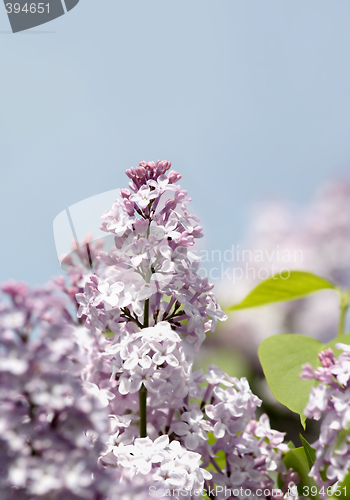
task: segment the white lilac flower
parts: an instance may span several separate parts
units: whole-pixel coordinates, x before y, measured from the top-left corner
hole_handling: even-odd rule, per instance
[[[123,282],[118,282],[110,284],[103,282],[98,285],[97,289],[100,293],[100,296],[96,300],[101,302],[102,300],[106,304],[108,309],[114,308],[118,305],[120,292],[123,290],[124,286]]]
[[[130,200],[136,203],[140,206],[140,208],[144,209],[148,206],[150,202],[159,196],[159,194],[158,190],[154,190],[152,191],[150,187],[146,185],[143,185],[138,191],[137,193],[130,196]]]
[[[152,179],[148,180],[147,183],[150,186],[154,187],[159,193],[163,192],[167,189],[171,189],[174,187],[170,185],[169,186],[169,181],[168,177],[164,174],[158,177],[156,181]]]
[[[88,295],[81,293],[77,294],[76,295],[76,299],[79,306],[77,313],[78,318],[80,318],[84,315],[87,315],[89,310],[89,305],[90,303]]]
[[[200,442],[209,440],[207,432],[212,432],[212,425],[208,421],[204,420],[204,415],[197,405],[194,404],[189,411],[182,413],[181,418],[183,420],[173,424],[170,428],[179,436],[184,436],[184,443],[187,449],[192,450],[196,450]]]
[[[176,343],[170,340],[164,340],[163,343],[157,342],[151,342],[150,345],[155,352],[152,358],[153,362],[157,365],[162,365],[164,362],[171,366],[179,366],[179,360],[173,352],[176,348]]]
[[[152,359],[148,354],[151,349],[149,345],[145,344],[140,347],[135,343],[132,347],[132,352],[128,354],[127,358],[124,362],[122,366],[125,369],[129,370],[133,370],[138,365],[144,369],[149,369],[152,364]]]
[[[163,487],[168,490],[177,489],[195,489],[202,490],[204,486],[204,479],[211,479],[211,474],[200,466],[200,455],[187,450],[181,446],[178,441],[169,442],[169,438],[166,434],[153,441],[149,438],[140,438],[135,440],[134,444],[121,447],[116,447],[114,451],[120,464],[125,468],[125,481],[127,477],[131,478],[138,475],[148,476],[159,489]]]
[[[101,389],[95,384],[89,382],[85,382],[83,386],[87,393],[88,393],[94,396],[99,400],[101,407],[106,407],[109,405],[109,401],[115,398],[115,395],[111,392],[106,389]]]
[[[133,242],[133,243],[125,253],[130,259],[132,265],[135,269],[145,260],[150,259],[150,255],[148,251],[148,240],[145,238],[140,238]]]
[[[129,216],[125,213],[120,214],[120,216],[118,212],[118,218],[106,223],[104,227],[108,232],[112,232],[116,234],[118,236],[123,236],[126,231],[130,226],[132,222]],[[106,217],[104,220],[106,221]]]

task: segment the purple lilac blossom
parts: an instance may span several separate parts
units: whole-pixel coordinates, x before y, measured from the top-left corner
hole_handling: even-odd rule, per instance
[[[75,339],[76,329],[68,317],[66,300],[51,285],[32,290],[23,284],[10,282],[4,284],[0,312],[0,424],[1,431],[0,478],[1,500],[42,498],[48,500],[75,499],[102,500],[107,494],[112,483],[109,476],[98,463],[98,457],[103,450],[108,431],[107,415],[98,399],[84,390],[80,373],[86,361],[86,354]]]
[[[321,424],[320,435],[317,441],[312,445],[316,450],[316,459],[310,474],[320,486],[326,486],[332,485],[337,481],[343,481],[350,468],[350,440],[349,436],[350,416],[350,346],[338,342],[335,347],[343,351],[336,359],[332,349],[327,349],[319,355],[321,366],[315,370],[308,364],[303,366],[301,378],[315,380],[320,383],[311,389],[309,400],[305,412],[306,417],[318,420],[323,417]]]
[[[137,499],[141,475],[148,485],[157,480],[158,486],[166,489],[185,488],[190,484],[198,486],[215,485],[245,486],[253,491],[260,487],[273,487],[269,471],[282,470],[281,455],[288,448],[283,444],[284,434],[271,430],[267,415],[255,420],[255,412],[261,401],[252,394],[246,379],[231,378],[213,365],[206,376],[201,371],[192,372],[193,359],[204,340],[206,331],[214,331],[218,321],[227,319],[212,292],[213,285],[199,275],[199,260],[191,250],[196,238],[203,236],[197,218],[186,210],[187,193],[174,184],[181,176],[173,171],[168,174],[170,162],[141,162],[139,168],[127,170],[130,190],[121,190],[121,199],[102,215],[102,229],[115,235],[115,246],[109,253],[101,251],[97,258],[102,264],[99,271],[86,281],[84,292],[76,295],[79,306],[78,315],[95,336],[100,336],[98,357],[94,349],[85,378],[88,382],[113,393],[116,397],[107,401],[113,430],[106,450],[99,460],[108,468],[118,469],[120,485],[125,484],[129,495],[134,484]],[[143,385],[147,390],[147,438],[138,438],[138,392]],[[164,445],[181,451],[182,465],[186,462],[188,473],[195,473],[197,482],[180,473],[165,451]],[[217,468],[215,458],[220,450],[226,454],[226,466],[222,469]],[[215,467],[210,474],[203,470],[210,464]],[[154,446],[164,450],[156,454]],[[213,436],[213,443],[209,444],[209,436]],[[204,462],[199,468],[199,456]]]
[[[9,300],[0,306],[1,344],[0,348],[1,408],[0,426],[2,430],[0,459],[2,499],[86,500],[150,500],[157,491],[157,498],[182,498],[184,490],[190,492],[188,497],[197,499],[199,490],[217,485],[244,489],[273,488],[270,471],[286,472],[280,457],[287,448],[283,442],[284,434],[270,429],[268,417],[264,414],[257,421],[255,413],[261,402],[251,391],[246,379],[231,378],[215,366],[210,366],[207,374],[192,370],[193,360],[205,338],[205,334],[226,318],[211,290],[213,285],[199,275],[199,260],[191,250],[196,238],[202,237],[198,219],[187,211],[188,194],[175,184],[181,177],[176,171],[169,172],[170,162],[140,162],[139,168],[127,170],[130,189],[121,189],[121,197],[102,217],[102,229],[115,237],[115,247],[109,252],[103,252],[101,243],[91,244],[91,237],[86,238],[87,256],[79,246],[65,261],[68,267],[69,284],[59,277],[47,288],[32,291],[22,284],[8,283],[2,287]],[[147,390],[147,437],[139,438],[139,405],[138,392],[143,385]],[[217,453],[225,453],[225,466],[218,467]],[[67,295],[76,306],[77,316],[71,315]],[[218,499],[229,498],[224,492]]]

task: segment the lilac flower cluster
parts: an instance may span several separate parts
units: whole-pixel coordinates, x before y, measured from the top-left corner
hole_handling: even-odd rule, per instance
[[[269,475],[270,471],[284,471],[281,461],[281,453],[289,450],[283,442],[285,434],[271,429],[268,417],[264,413],[257,421],[255,415],[257,407],[261,406],[261,400],[251,392],[248,382],[245,378],[239,379],[230,377],[217,367],[212,364],[203,378],[209,383],[205,389],[199,387],[198,382],[194,393],[200,394],[202,402],[199,408],[194,402],[190,407],[190,411],[182,413],[180,422],[176,422],[169,428],[181,437],[188,449],[194,449],[202,455],[205,465],[211,464],[214,469],[211,485],[216,484],[230,489],[241,488],[245,491],[255,492],[259,488],[273,490],[273,481]],[[223,467],[219,466],[215,458],[218,454],[224,455],[225,463]],[[218,495],[220,499],[230,498],[223,491]],[[208,438],[208,430],[211,434],[214,442],[209,445]],[[239,498],[245,499],[245,495]]]
[[[86,316],[89,323],[103,331],[110,330],[118,335],[122,328],[121,323],[134,322],[138,328],[152,326],[161,321],[166,321],[176,327],[178,334],[186,334],[188,342],[195,343],[197,351],[205,337],[205,331],[214,330],[218,320],[223,321],[227,317],[218,306],[215,296],[211,293],[212,285],[198,274],[199,264],[198,258],[188,250],[194,243],[195,239],[202,236],[202,228],[197,224],[198,219],[186,210],[187,192],[174,184],[181,176],[172,170],[168,175],[164,174],[170,167],[170,162],[141,162],[139,168],[127,170],[127,174],[132,180],[129,185],[132,191],[125,189],[121,191],[122,200],[115,202],[111,210],[106,211],[102,218],[102,230],[115,234],[115,248],[109,253],[101,252],[99,258],[106,268],[86,283],[85,293],[77,296],[80,305],[78,316]]]
[[[121,189],[121,197],[102,215],[102,230],[114,236],[115,245],[110,252],[104,252],[99,242],[94,246],[88,238],[84,244],[88,254],[75,247],[74,255],[66,258],[70,280],[68,286],[62,278],[55,279],[55,289],[30,290],[21,285],[8,284],[3,288],[9,300],[0,307],[0,401],[2,412],[0,418],[1,438],[0,466],[3,479],[0,483],[5,500],[26,499],[146,500],[156,497],[182,498],[185,490],[195,499],[198,491],[218,485],[254,492],[259,488],[273,488],[270,471],[285,472],[280,456],[288,448],[283,444],[284,434],[270,429],[268,417],[264,414],[257,421],[256,410],[262,402],[251,392],[247,379],[232,378],[213,365],[207,373],[192,370],[194,357],[209,330],[214,331],[217,322],[227,319],[218,304],[207,279],[199,276],[199,259],[190,251],[193,244],[202,234],[198,219],[187,211],[187,193],[176,184],[181,175],[170,170],[170,162],[145,163],[126,172],[130,179],[129,189]],[[71,305],[61,291],[70,297],[77,309],[77,317],[70,315]],[[93,259],[98,261],[98,267],[90,265]],[[77,263],[74,257],[80,257],[83,263]],[[223,492],[220,499],[230,498]],[[246,493],[236,497],[245,500]]]
[[[182,402],[184,397],[188,395],[190,379],[190,366],[186,359],[180,336],[173,330],[168,322],[162,321],[155,326],[146,328],[130,334],[126,331],[118,340],[107,346],[105,355],[111,357],[112,373],[111,378],[118,378],[117,386],[120,393],[124,395],[137,392],[143,384],[149,392],[155,395],[153,403],[155,407],[164,403],[168,404],[173,408],[177,408]]]
[[[331,348],[320,353],[319,358],[322,366],[315,370],[308,364],[303,366],[302,378],[314,380],[320,383],[311,390],[309,401],[305,410],[306,417],[318,420],[323,416],[319,439],[312,445],[316,450],[316,460],[310,472],[318,484],[324,486],[332,485],[337,481],[342,481],[348,473],[350,466],[350,438],[349,434],[350,418],[350,346],[340,343],[335,346],[343,351],[336,359]]]
[[[134,485],[135,499],[141,480],[151,485],[153,480],[165,489],[168,483],[175,489],[180,483],[171,478],[170,470],[162,475],[162,467],[171,467],[176,478],[178,471],[174,464],[177,460],[164,453],[181,449],[182,457],[197,457],[189,462],[196,464],[195,473],[200,479],[196,486],[220,484],[233,486],[244,485],[254,491],[258,488],[273,486],[268,472],[280,467],[281,452],[286,450],[283,440],[284,435],[270,429],[267,415],[255,421],[255,411],[261,402],[251,391],[246,380],[231,379],[215,366],[211,367],[209,373],[192,372],[193,356],[198,350],[208,330],[214,330],[218,321],[226,320],[226,316],[219,307],[207,279],[200,277],[198,258],[189,251],[196,238],[203,236],[197,219],[186,210],[187,193],[175,184],[181,176],[173,171],[166,175],[170,167],[170,162],[141,162],[139,168],[126,171],[130,179],[129,190],[121,189],[121,198],[102,217],[102,229],[115,235],[115,247],[109,252],[100,252],[98,258],[103,267],[86,281],[84,292],[76,296],[79,305],[78,316],[92,331],[100,333],[99,357],[93,349],[92,370],[87,370],[86,380],[104,391],[109,387],[115,397],[108,400],[112,430],[107,449],[100,460],[107,467],[119,467],[120,484],[127,484],[127,492]],[[139,406],[137,395],[143,388],[147,392],[147,438],[138,438]],[[221,470],[214,458],[219,451],[226,454],[226,464]],[[198,457],[202,457],[205,467],[212,466],[215,470],[210,474],[199,468]],[[163,459],[154,451],[156,444],[162,443]],[[184,489],[189,482],[183,476],[180,482]],[[108,368],[110,376],[108,382],[105,374]],[[160,484],[160,476],[168,478]],[[143,463],[143,455],[150,458]],[[135,469],[137,463],[141,470]]]
[[[119,468],[119,492],[125,496],[133,492],[133,499],[142,485],[140,493],[144,495],[147,489],[150,496],[152,491],[157,491],[157,498],[168,491],[174,492],[173,498],[181,498],[181,494],[176,495],[176,491],[203,491],[204,479],[211,479],[212,474],[200,466],[201,455],[197,453],[189,451],[176,440],[170,440],[168,435],[162,435],[153,441],[148,437],[135,439],[133,444],[125,445],[121,443],[113,448],[113,465]]]
[[[184,495],[176,491],[203,491],[203,484],[209,492],[219,485],[227,490],[217,492],[216,497],[220,500],[230,498],[229,490],[250,491],[253,495],[259,488],[273,490],[273,481],[269,475],[271,471],[285,472],[281,459],[281,453],[289,450],[283,442],[284,434],[271,429],[267,415],[262,415],[259,420],[255,420],[255,412],[261,401],[252,393],[246,380],[229,377],[213,364],[205,376],[201,371],[192,373],[189,395],[191,400],[197,399],[201,404],[184,398],[182,405],[175,409],[169,404],[162,404],[157,410],[152,403],[152,392],[148,404],[152,422],[148,428],[151,438],[135,438],[135,415],[111,416],[113,429],[106,452],[101,455],[100,460],[107,467],[114,467],[118,472],[118,481],[127,498],[148,499],[141,485],[147,485],[148,491],[157,491],[157,496],[170,491],[175,499],[181,499]],[[220,466],[217,461],[217,455],[225,455],[225,463]],[[244,500],[249,497],[239,495],[237,499]],[[286,495],[274,498],[291,498]]]
[[[104,498],[110,486],[108,475],[103,476],[103,469],[98,465],[97,458],[102,451],[108,430],[107,417],[98,400],[85,392],[81,384],[80,373],[85,363],[85,353],[75,341],[75,327],[67,320],[68,316],[65,301],[51,286],[31,290],[24,285],[10,282],[2,286],[3,298],[0,308],[0,448],[0,484],[1,500],[43,498],[52,500],[71,499],[88,499],[95,500]]]

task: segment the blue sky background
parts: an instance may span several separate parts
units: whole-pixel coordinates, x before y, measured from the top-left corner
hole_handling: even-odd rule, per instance
[[[305,204],[321,181],[350,171],[349,117],[350,113],[350,3],[346,0],[265,0],[261,1],[215,0],[168,1],[162,0],[81,0],[75,9],[55,21],[23,33],[11,34],[5,9],[0,5],[1,102],[0,111],[0,224],[1,230],[0,281],[12,278],[35,284],[44,283],[59,272],[52,227],[55,216],[69,206],[86,198],[128,184],[123,171],[143,160],[168,159],[183,176],[181,184],[193,199],[192,209],[201,219],[205,230],[207,247],[225,249],[242,240],[252,204],[265,198],[282,197],[300,204]]]

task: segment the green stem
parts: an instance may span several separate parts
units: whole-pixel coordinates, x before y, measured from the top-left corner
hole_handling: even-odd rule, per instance
[[[346,313],[349,306],[349,292],[347,291],[343,291],[342,293],[341,291],[340,310],[340,318],[338,330],[338,336],[340,336],[344,334],[345,321],[346,317]]]
[[[146,437],[147,435],[147,390],[143,384],[139,391],[139,402],[140,424],[140,437]],[[146,299],[144,306],[144,323],[142,328],[147,328],[149,325],[149,299]]]
[[[143,328],[148,328],[149,324],[149,299],[147,299],[145,300],[144,309],[144,323]]]
[[[140,437],[147,437],[147,391],[146,386],[142,385],[139,391],[139,402],[140,424]],[[141,328],[149,328],[149,299],[146,299],[144,305],[144,322]],[[150,219],[147,231],[147,238],[149,237],[150,231],[151,220]],[[149,209],[150,213],[151,203],[150,202]]]
[[[147,407],[146,403],[147,399],[147,389],[146,389],[143,384],[139,391],[139,397],[140,419],[140,438],[147,437]]]

